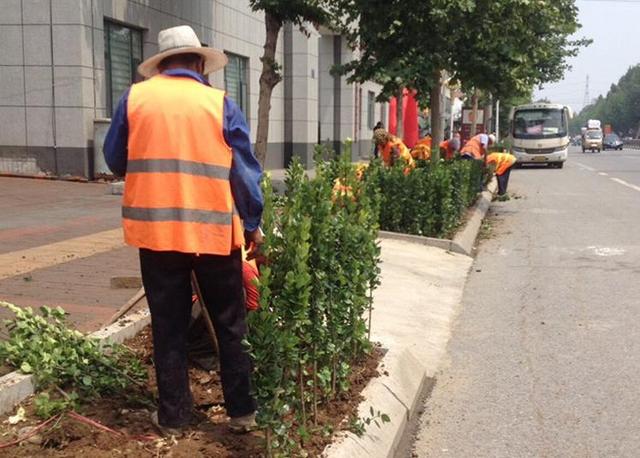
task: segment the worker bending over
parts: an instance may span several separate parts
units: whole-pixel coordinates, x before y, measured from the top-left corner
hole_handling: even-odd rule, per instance
[[[431,135],[427,134],[426,136],[419,140],[416,144],[411,150],[411,154],[414,160],[430,160],[431,156],[432,143],[432,139]]]
[[[484,158],[488,152],[488,147],[495,143],[495,135],[489,135],[482,133],[471,138],[462,148],[460,152],[462,159],[467,159],[484,160]]]
[[[384,164],[389,167],[393,166],[398,159],[403,159],[407,165],[407,169],[412,169],[415,165],[414,161],[411,155],[409,148],[404,144],[402,140],[384,130],[378,130],[375,134],[375,142],[379,152],[379,156],[382,158]]]
[[[442,141],[439,145],[440,152],[441,158],[446,160],[450,160],[454,159],[460,148],[460,136],[457,132],[452,139]]]
[[[498,196],[506,195],[511,170],[516,162],[516,158],[512,154],[506,153],[492,153],[487,156],[487,166],[494,168],[498,184]]]

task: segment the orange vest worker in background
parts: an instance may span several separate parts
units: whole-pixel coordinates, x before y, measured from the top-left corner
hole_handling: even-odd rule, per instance
[[[376,134],[375,139],[376,144],[384,164],[389,167],[393,166],[395,162],[398,158],[402,158],[407,164],[407,168],[405,169],[405,173],[409,173],[409,171],[415,167],[415,163],[412,157],[409,149],[402,141],[402,140],[387,132],[378,130]]]
[[[470,139],[461,149],[461,157],[464,159],[468,159],[483,160],[488,151],[488,147],[495,142],[495,135],[479,134]]]
[[[152,413],[151,421],[164,434],[180,434],[183,428],[196,423],[189,383],[187,359],[187,336],[191,313],[191,272],[195,273],[218,338],[220,354],[220,376],[231,429],[241,432],[255,428],[255,402],[250,393],[251,360],[242,343],[247,331],[241,249],[244,238],[250,247],[248,259],[257,257],[262,240],[260,224],[264,201],[260,189],[261,169],[252,151],[249,129],[240,109],[219,90],[212,88],[204,76],[225,66],[228,58],[221,51],[203,47],[190,26],[180,26],[161,31],[158,36],[159,53],[140,64],[137,71],[148,79],[131,87],[122,97],[114,114],[104,145],[105,160],[115,175],[125,176],[122,216],[126,243],[140,249],[141,274],[151,314],[155,366],[159,396],[158,411]]]
[[[432,138],[430,135],[426,135],[426,136],[419,140],[416,144],[411,151],[412,157],[417,160],[428,160],[431,158]]]
[[[441,157],[447,160],[452,160],[460,148],[460,138],[459,134],[455,134],[453,138],[446,140],[442,141],[439,145]]]

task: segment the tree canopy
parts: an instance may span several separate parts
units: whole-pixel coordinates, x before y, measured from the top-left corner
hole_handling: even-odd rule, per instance
[[[528,94],[535,85],[560,79],[568,67],[567,59],[577,54],[580,47],[588,44],[588,40],[574,40],[570,37],[579,29],[575,0],[338,0],[333,2],[339,13],[341,31],[347,33],[350,43],[360,51],[358,58],[340,68],[353,81],[375,80],[382,85],[381,99],[395,94],[399,85],[417,90],[420,101],[427,101],[429,92],[441,70],[445,71],[465,88],[478,88],[497,97],[508,97]]]

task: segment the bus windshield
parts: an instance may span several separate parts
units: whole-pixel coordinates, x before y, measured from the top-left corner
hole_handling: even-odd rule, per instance
[[[564,110],[558,109],[529,109],[517,111],[514,116],[513,133],[514,138],[527,139],[560,138],[567,136],[567,125]]]

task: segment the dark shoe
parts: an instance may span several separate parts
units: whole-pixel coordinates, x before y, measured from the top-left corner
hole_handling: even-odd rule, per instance
[[[158,411],[151,412],[151,421],[154,426],[159,431],[162,436],[167,437],[173,436],[176,437],[181,437],[184,433],[184,427],[176,428],[168,427],[160,425],[158,417]]]
[[[208,421],[208,417],[203,413],[197,410],[193,410],[191,420],[186,425],[179,427],[169,427],[163,426],[159,424],[158,415],[158,411],[151,412],[151,422],[162,435],[162,436],[167,437],[173,436],[178,437],[182,436],[184,433],[186,428],[194,426],[197,426],[206,421]]]
[[[233,433],[240,434],[245,434],[257,430],[258,426],[256,422],[256,416],[255,412],[248,415],[243,416],[239,417],[232,417],[229,422],[229,428]]]

